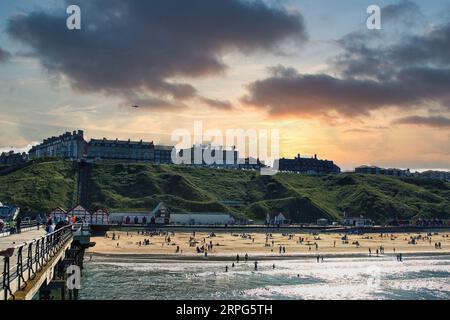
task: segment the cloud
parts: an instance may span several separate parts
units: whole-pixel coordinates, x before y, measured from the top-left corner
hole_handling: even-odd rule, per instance
[[[260,50],[275,52],[276,47],[284,40],[295,39],[303,41],[307,38],[302,16],[298,13],[271,7],[259,0],[252,1],[236,0],[219,1],[203,0],[162,0],[140,1],[104,0],[78,0],[68,3],[80,5],[82,16],[82,30],[70,31],[65,27],[67,15],[63,11],[59,16],[41,11],[34,11],[27,15],[16,16],[10,19],[7,26],[7,32],[13,38],[29,45],[33,53],[47,70],[66,77],[76,89],[89,92],[102,92],[126,97],[130,90],[160,100],[165,99],[186,100],[197,96],[197,91],[191,84],[176,82],[180,78],[199,78],[223,73],[227,67],[221,57],[232,50],[248,53]]]
[[[231,103],[232,102],[222,100],[206,98],[207,97],[202,97],[198,99],[205,104],[211,107],[223,110],[231,110],[233,107]]]
[[[1,48],[0,49],[0,63],[5,62],[10,58],[10,53],[6,51]]]
[[[393,120],[393,124],[417,125],[427,126],[431,127],[440,128],[450,128],[450,118],[449,118],[442,116],[433,116],[429,117],[417,116],[410,116],[406,117],[400,118],[394,121]]]
[[[333,111],[345,116],[354,116],[367,115],[372,111],[383,107],[396,106],[406,108],[423,103],[434,102],[443,103],[450,111],[450,93],[448,89],[450,85],[450,69],[439,70],[441,69],[421,68],[404,70],[398,74],[395,80],[383,81],[349,78],[338,78],[324,74],[302,75],[290,68],[286,69],[282,66],[278,66],[271,76],[265,79],[253,82],[247,86],[249,93],[242,98],[242,102],[248,104],[267,109],[271,115],[324,115]]]
[[[268,77],[248,84],[248,93],[242,98],[242,102],[267,110],[271,116],[328,116],[336,113],[343,117],[366,116],[372,111],[383,108],[396,107],[404,109],[425,108],[432,104],[443,110],[450,110],[450,26],[449,22],[419,32],[410,33],[406,27],[403,32],[398,34],[389,29],[390,24],[396,22],[398,17],[403,17],[406,22],[422,16],[416,4],[405,0],[399,4],[389,6],[382,10],[383,14],[387,13],[387,25],[382,25],[392,32],[375,33],[370,31],[353,32],[341,38],[337,43],[344,50],[331,61],[331,69],[334,73],[302,74],[292,68],[281,66],[270,68]]]

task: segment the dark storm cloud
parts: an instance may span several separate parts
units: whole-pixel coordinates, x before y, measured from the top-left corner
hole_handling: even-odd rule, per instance
[[[69,2],[81,6],[82,20],[82,31],[69,31],[66,27],[66,16],[64,11],[59,16],[44,12],[33,12],[25,16],[17,16],[9,20],[7,31],[12,37],[31,46],[33,53],[47,70],[66,76],[75,88],[85,91],[101,91],[121,95],[130,90],[155,94],[161,98],[187,99],[197,96],[196,88],[186,83],[177,83],[172,80],[178,77],[201,77],[222,73],[227,67],[221,59],[222,55],[233,50],[248,52],[259,50],[271,51],[285,39],[305,40],[306,34],[302,16],[298,13],[289,13],[285,10],[270,7],[260,1],[229,0],[225,1],[205,0],[162,0],[140,1],[104,0],[80,0]]]
[[[408,116],[410,117],[406,117],[398,119],[393,122],[393,124],[419,125],[441,128],[450,128],[450,118],[445,117],[441,116],[423,117],[424,116]]]
[[[4,62],[8,60],[10,56],[10,53],[6,51],[1,48],[0,49],[0,63]]]
[[[396,79],[391,81],[379,81],[367,79],[359,79],[349,78],[341,79],[324,74],[306,75],[295,73],[290,69],[283,71],[284,67],[278,66],[278,71],[268,78],[251,83],[248,87],[249,94],[242,99],[244,103],[265,108],[273,115],[324,115],[333,110],[345,116],[367,115],[371,111],[382,107],[397,106],[406,108],[428,102],[444,103],[450,111],[450,70],[423,68],[404,70],[398,74]]]
[[[288,115],[326,115],[333,111],[345,116],[367,115],[373,110],[394,106],[405,109],[417,107],[425,107],[432,102],[444,110],[450,110],[450,22],[435,27],[420,34],[403,35],[394,41],[384,38],[381,33],[366,31],[352,33],[337,41],[343,50],[333,61],[332,67],[336,71],[335,75],[323,74],[300,74],[294,69],[280,66],[270,69],[270,77],[248,84],[248,93],[241,101],[268,110],[273,116]],[[408,18],[421,15],[416,6],[406,0],[395,7],[389,7],[388,21],[401,14],[401,8],[406,7]],[[385,12],[382,8],[382,18]]]

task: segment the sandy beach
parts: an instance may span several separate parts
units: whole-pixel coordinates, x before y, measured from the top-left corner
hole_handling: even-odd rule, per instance
[[[131,232],[121,231],[109,231],[105,237],[92,237],[91,241],[96,242],[95,246],[87,250],[86,255],[142,258],[149,259],[169,259],[190,260],[194,259],[223,260],[234,260],[238,253],[243,260],[245,254],[249,254],[249,259],[287,259],[296,257],[337,256],[378,256],[386,255],[407,254],[450,254],[450,232],[445,232],[428,234],[424,232],[416,233],[376,234],[349,235],[333,233],[321,233],[317,234],[307,233],[286,234],[274,233],[270,234],[260,233],[253,233],[247,234],[228,232],[222,232],[213,234],[206,232],[179,232],[164,234],[139,234],[135,231]]]

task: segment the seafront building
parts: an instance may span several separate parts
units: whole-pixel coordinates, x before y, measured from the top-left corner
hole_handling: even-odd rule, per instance
[[[312,157],[301,157],[299,153],[294,159],[282,158],[278,160],[278,170],[284,172],[290,172],[310,174],[321,174],[340,173],[340,169],[333,161],[327,160],[322,160],[317,158],[317,154]]]

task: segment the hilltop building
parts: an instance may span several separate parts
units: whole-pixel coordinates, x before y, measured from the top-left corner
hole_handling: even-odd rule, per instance
[[[240,159],[239,160],[239,167],[240,169],[251,170],[259,170],[262,168],[266,167],[264,161],[260,161],[258,157],[257,159],[250,157],[251,158],[247,157],[248,158]]]
[[[382,175],[396,177],[411,177],[423,179],[436,179],[450,181],[450,172],[430,170],[422,172],[411,172],[410,169],[403,170],[405,169],[390,168],[383,168],[375,166],[371,166],[363,165],[355,168],[355,173],[364,174],[369,174]]]
[[[58,157],[63,159],[74,160],[80,159],[86,156],[87,152],[87,144],[84,138],[84,132],[81,130],[77,130],[79,131],[67,132],[59,136],[50,138],[44,139],[42,143],[36,146],[33,146],[29,152],[30,159],[33,159],[45,157]]]
[[[237,168],[239,165],[239,157],[238,152],[235,147],[228,149],[224,148],[221,146],[213,146],[210,144],[197,144],[189,148],[180,150],[178,154],[180,164],[203,166],[217,167],[226,168]]]
[[[403,170],[404,169],[391,168],[385,169],[387,168],[381,168],[376,166],[372,166],[362,165],[364,166],[357,167],[355,170],[356,173],[365,174],[376,174],[390,176],[401,177],[410,176],[411,174],[410,170],[409,169]]]
[[[154,162],[160,164],[166,163],[171,163],[171,153],[174,146],[155,146],[153,142],[135,141],[128,140],[126,141],[116,139],[112,140],[104,139],[91,139],[88,145],[88,154],[86,158],[96,160],[113,160],[136,161],[143,161]]]
[[[278,160],[278,171],[312,174],[321,174],[340,173],[340,168],[331,161],[329,160],[321,160],[317,158],[317,155],[311,158],[307,157],[301,157],[299,153],[294,159],[290,159],[282,158]]]
[[[81,129],[72,133],[68,132],[57,137],[53,137],[46,139],[40,144],[31,148],[29,155],[30,159],[46,157],[56,157],[69,160],[80,160],[84,159],[99,160],[145,161],[152,162],[159,164],[167,164],[171,163],[171,153],[174,146],[164,146],[156,145],[152,142],[136,141],[129,140],[125,141],[116,139],[115,140],[101,139],[92,139],[87,143],[84,139],[84,134]]]
[[[428,170],[417,174],[422,178],[424,178],[437,179],[450,181],[450,172],[441,171]],[[416,176],[417,173],[413,174]]]
[[[27,161],[29,156],[25,153],[15,153],[14,151],[10,151],[8,152],[2,152],[0,156],[0,165],[14,165],[23,163]]]
[[[155,145],[154,148],[154,162],[157,164],[171,164],[172,162],[172,152],[175,147],[173,146]]]

